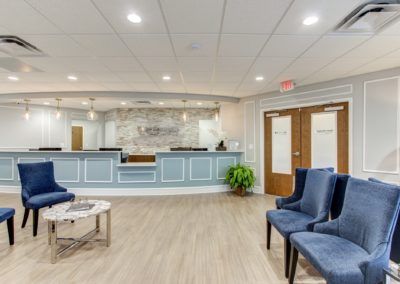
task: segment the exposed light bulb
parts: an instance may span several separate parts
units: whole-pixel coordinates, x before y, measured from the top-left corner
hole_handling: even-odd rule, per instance
[[[215,102],[215,107],[214,118],[217,123],[219,120],[219,103],[217,102]]]
[[[57,120],[59,120],[61,117],[61,112],[60,108],[61,98],[56,98],[57,104],[56,112],[55,115]]]
[[[218,122],[219,120],[219,114],[217,111],[215,114],[215,121]]]
[[[56,118],[58,121],[61,117],[61,112],[60,111],[56,111]]]
[[[29,109],[25,111],[24,116],[25,120],[29,120],[30,118],[30,114]]]
[[[87,114],[87,119],[91,121],[97,120],[98,116],[96,112],[94,110],[93,102],[96,100],[93,98],[89,98],[89,99],[91,102],[91,106],[89,112]]]
[[[182,101],[184,104],[183,115],[182,117],[184,122],[186,122],[188,117],[187,115],[186,108],[186,102],[187,102],[186,100],[182,100]]]

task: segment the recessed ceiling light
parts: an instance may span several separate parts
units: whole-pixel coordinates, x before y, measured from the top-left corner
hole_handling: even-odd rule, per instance
[[[17,81],[20,79],[18,77],[14,76],[8,76],[8,79],[12,81]]]
[[[164,102],[159,102],[158,104],[160,105],[164,105]]]
[[[169,75],[166,75],[161,78],[165,81],[167,81],[171,80],[171,77]]]
[[[258,76],[254,79],[257,81],[263,81],[264,79],[264,77],[262,76]]]
[[[119,103],[122,105],[126,105],[128,103],[124,102]]]
[[[130,22],[137,24],[137,23],[141,23],[142,21],[141,17],[138,15],[134,13],[132,13],[128,15],[127,18]]]
[[[79,79],[77,77],[73,75],[69,75],[67,78],[72,81],[75,81]]]
[[[83,105],[88,105],[88,102],[84,101],[80,103]]]
[[[319,18],[315,16],[310,16],[308,17],[303,20],[303,24],[307,26],[312,25],[318,22]]]
[[[193,43],[192,42],[191,47],[193,50],[197,50],[201,48],[201,45],[198,43]]]
[[[43,102],[44,105],[50,105],[50,103],[48,102]]]
[[[202,102],[197,102],[197,106],[198,104],[199,106],[203,104]]]

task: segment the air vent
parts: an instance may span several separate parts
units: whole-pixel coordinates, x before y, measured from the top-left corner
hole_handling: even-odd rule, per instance
[[[394,0],[392,1],[374,1],[366,3],[360,6],[346,17],[335,29],[335,33],[352,33],[373,34],[377,32],[385,27],[400,17],[400,0]]]
[[[151,102],[149,101],[135,101],[132,103],[136,104],[145,105],[151,105]]]
[[[15,57],[29,57],[44,56],[44,53],[39,49],[35,46],[24,40],[16,36],[4,35],[0,35],[0,51]]]

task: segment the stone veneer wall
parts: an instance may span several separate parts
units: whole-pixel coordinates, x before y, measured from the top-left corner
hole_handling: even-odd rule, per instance
[[[182,117],[183,113],[183,109],[169,108],[133,108],[129,109],[118,109],[110,111],[106,113],[106,120],[114,120],[116,125],[116,146],[132,153],[152,153],[158,150],[167,150],[171,147],[187,146],[198,147],[199,139],[199,120],[212,120],[214,117],[214,110],[210,109],[187,109],[188,121],[184,123]]]

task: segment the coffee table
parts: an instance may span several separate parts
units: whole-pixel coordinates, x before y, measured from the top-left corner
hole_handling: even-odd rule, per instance
[[[56,263],[57,257],[80,243],[89,242],[105,242],[108,248],[111,244],[111,203],[103,200],[89,200],[83,201],[95,205],[90,210],[70,212],[67,212],[72,202],[68,202],[56,205],[44,211],[42,215],[44,219],[48,222],[48,241],[51,248],[51,263]],[[57,223],[62,222],[73,222],[77,220],[87,218],[92,216],[96,216],[95,228],[80,238],[64,238],[66,237],[61,238],[57,236]],[[106,239],[93,239],[94,235],[100,231],[100,214],[106,214],[107,221],[106,224]],[[69,241],[72,243],[67,246],[60,249],[58,247],[58,241]]]

